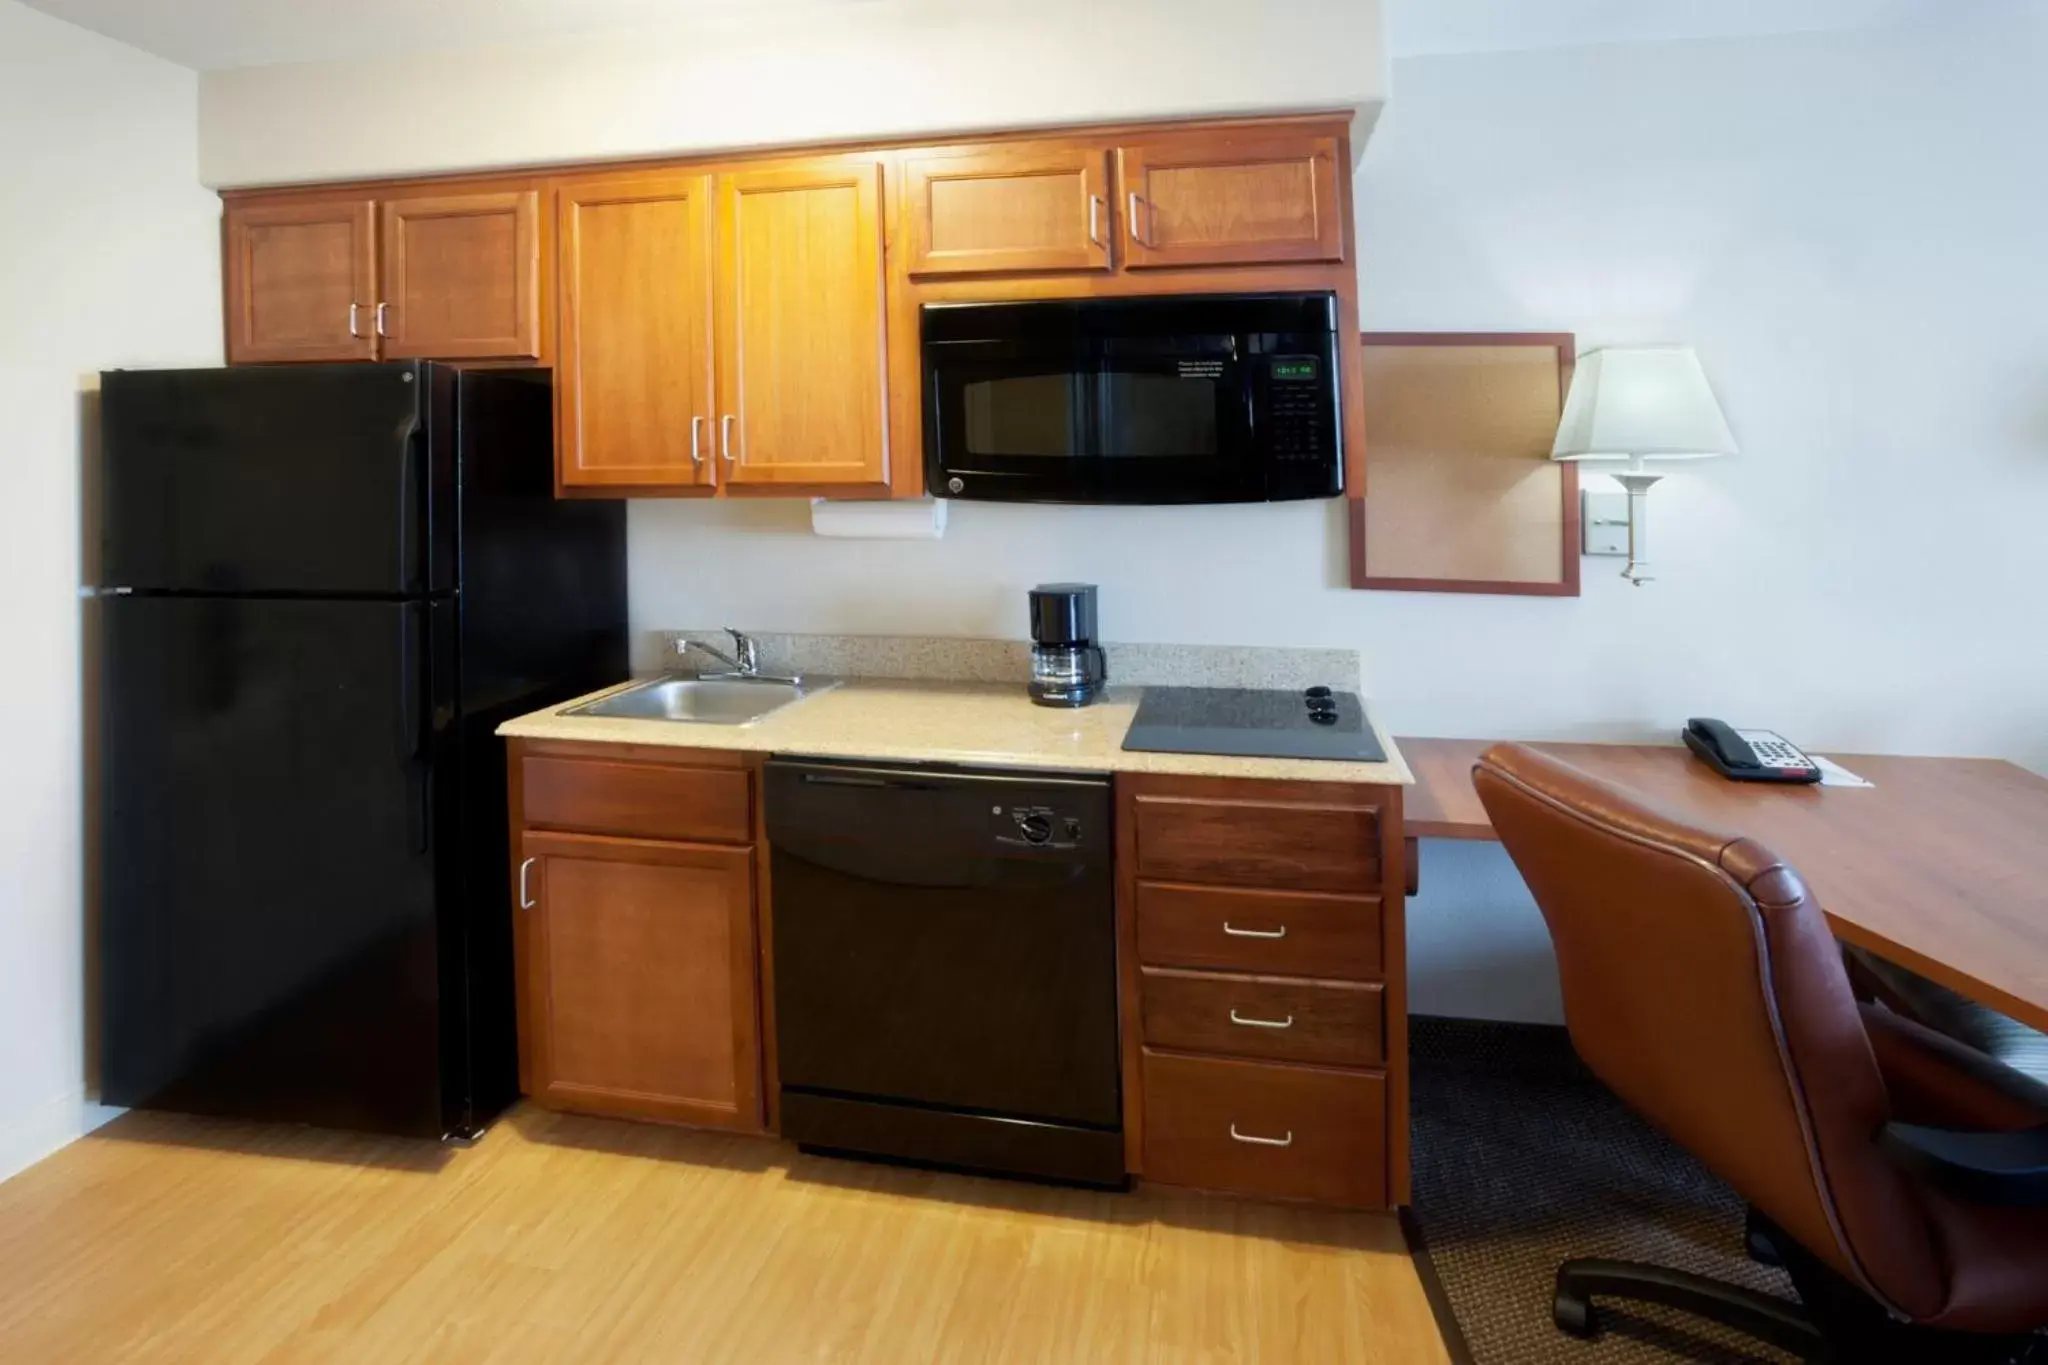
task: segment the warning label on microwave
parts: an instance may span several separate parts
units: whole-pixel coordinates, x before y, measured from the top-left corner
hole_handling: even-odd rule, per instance
[[[1182,379],[1219,379],[1223,377],[1224,362],[1220,360],[1179,360],[1177,364],[1178,377]]]

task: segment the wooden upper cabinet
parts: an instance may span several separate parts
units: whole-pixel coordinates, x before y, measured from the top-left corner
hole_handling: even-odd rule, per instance
[[[1048,141],[1005,144],[952,156],[914,157],[903,163],[903,196],[908,273],[917,276],[1017,271],[1108,271],[1113,217],[1108,200],[1108,150],[1100,144]]]
[[[702,174],[615,175],[563,183],[558,201],[560,328],[556,364],[559,471],[564,487],[712,488],[716,481],[714,403],[712,221],[713,177]]]
[[[226,353],[230,363],[369,360],[377,354],[372,324],[376,294],[374,201],[366,199],[229,204],[225,211]]]
[[[1191,133],[1118,148],[1126,265],[1130,269],[1343,260],[1343,207],[1339,200],[1339,140],[1331,136]]]
[[[537,359],[541,356],[540,196],[529,190],[388,199],[381,205],[381,288],[375,321],[384,358],[471,359]]]
[[[521,853],[531,860],[526,874],[525,978],[520,985],[525,1073],[535,1099],[548,1107],[753,1130],[761,1128],[759,1033],[751,849],[528,832]]]
[[[887,474],[880,162],[832,158],[778,169],[732,172],[720,177],[721,269],[719,307],[719,451],[728,482],[735,487],[798,484],[884,486]]]

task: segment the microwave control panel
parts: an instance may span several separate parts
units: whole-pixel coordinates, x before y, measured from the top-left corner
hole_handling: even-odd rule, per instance
[[[1271,456],[1283,461],[1312,461],[1326,457],[1326,409],[1322,358],[1314,355],[1275,355],[1266,359],[1265,447]]]

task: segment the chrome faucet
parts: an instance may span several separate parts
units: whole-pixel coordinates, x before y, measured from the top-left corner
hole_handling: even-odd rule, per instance
[[[729,626],[726,630],[733,638],[734,653],[729,655],[716,647],[702,641],[686,638],[678,638],[674,645],[678,656],[686,656],[692,648],[710,656],[725,666],[725,674],[705,676],[758,677],[759,673],[758,650],[756,642],[750,637]]]
[[[760,670],[758,642],[738,630],[728,627],[725,631],[733,637],[733,653],[729,654],[705,642],[687,638],[678,638],[675,647],[678,657],[685,656],[693,649],[708,655],[724,666],[724,671],[698,674],[701,678],[713,680],[730,680],[741,679],[801,685],[803,679],[796,675],[765,675]]]

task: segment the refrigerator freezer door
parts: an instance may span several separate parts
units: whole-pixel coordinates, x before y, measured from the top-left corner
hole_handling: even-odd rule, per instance
[[[443,1034],[441,1002],[461,965],[446,963],[437,908],[433,778],[443,704],[428,664],[445,603],[141,597],[111,598],[102,605],[100,824],[103,1088],[108,1102],[440,1137],[448,1126],[446,1065],[467,1043]]]
[[[429,534],[434,522],[448,523],[450,472],[428,466],[451,461],[453,443],[435,426],[452,421],[452,374],[420,364],[247,367],[209,370],[109,372],[102,381],[102,584],[145,591],[354,595],[414,595],[453,586],[452,536]]]

